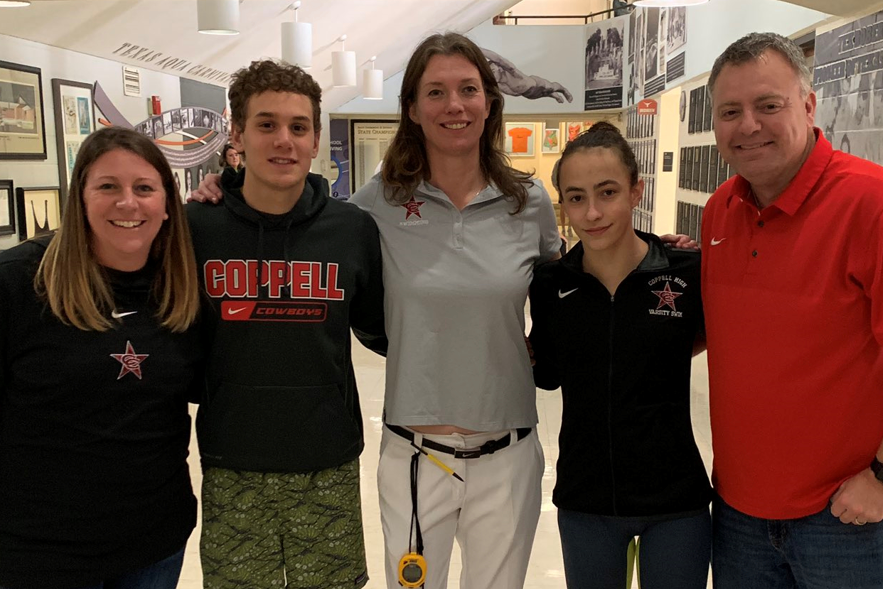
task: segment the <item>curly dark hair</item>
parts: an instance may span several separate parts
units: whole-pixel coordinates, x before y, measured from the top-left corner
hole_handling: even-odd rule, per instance
[[[430,170],[423,129],[409,117],[411,107],[417,102],[417,93],[421,79],[431,58],[437,55],[447,56],[459,55],[465,58],[477,68],[490,109],[480,141],[480,162],[481,170],[487,180],[493,183],[502,193],[516,202],[515,213],[524,209],[527,201],[531,174],[512,168],[503,149],[503,96],[486,58],[479,47],[465,36],[451,32],[443,34],[434,34],[423,41],[416,49],[406,66],[400,94],[400,123],[396,134],[390,145],[383,163],[382,176],[384,184],[393,190],[387,194],[387,200],[392,204],[402,204],[407,201],[421,181],[430,179]]]
[[[602,121],[594,124],[575,139],[569,142],[563,152],[561,157],[554,165],[552,176],[552,180],[557,192],[561,193],[558,177],[558,173],[564,161],[574,154],[584,150],[599,147],[615,150],[629,175],[630,186],[634,186],[639,180],[638,166],[633,150],[621,133],[619,129],[610,123]]]
[[[228,94],[231,107],[231,116],[233,124],[239,129],[243,129],[246,121],[248,101],[251,97],[267,91],[287,92],[304,95],[311,100],[313,115],[313,129],[315,133],[321,130],[320,116],[321,88],[315,80],[300,67],[269,59],[252,61],[248,67],[240,69],[233,74]]]

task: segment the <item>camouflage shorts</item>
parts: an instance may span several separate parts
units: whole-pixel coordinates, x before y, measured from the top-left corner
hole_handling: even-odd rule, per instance
[[[200,548],[205,589],[249,588],[334,589],[359,589],[368,582],[360,503],[359,462],[355,460],[339,467],[308,474],[262,473],[210,468],[205,469],[202,490],[203,521]]]

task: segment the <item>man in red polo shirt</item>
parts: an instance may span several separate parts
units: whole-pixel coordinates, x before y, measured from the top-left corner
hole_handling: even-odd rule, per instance
[[[708,85],[713,102],[717,148],[738,173],[715,192],[705,210],[702,232],[704,300],[708,341],[711,423],[714,454],[713,480],[718,496],[714,505],[713,582],[715,589],[812,588],[883,588],[883,444],[883,167],[835,150],[814,125],[816,99],[801,48],[776,34],[751,34],[732,44],[715,62]]]

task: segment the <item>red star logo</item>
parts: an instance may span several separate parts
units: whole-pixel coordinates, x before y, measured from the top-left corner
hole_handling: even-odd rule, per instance
[[[426,203],[423,201],[416,201],[415,197],[412,195],[411,199],[406,203],[400,206],[405,207],[407,211],[405,219],[406,221],[411,215],[415,215],[419,218],[422,219],[419,209],[419,207]]]
[[[150,355],[146,354],[136,354],[130,341],[127,341],[125,354],[110,354],[110,356],[121,363],[122,367],[117,379],[118,380],[130,372],[134,374],[140,380],[142,376],[140,364]]]
[[[676,311],[675,303],[674,302],[676,298],[682,296],[683,293],[674,292],[671,290],[670,283],[666,282],[664,289],[660,291],[650,291],[659,297],[659,302],[656,310],[660,310],[663,306],[667,306],[671,308],[671,310]]]

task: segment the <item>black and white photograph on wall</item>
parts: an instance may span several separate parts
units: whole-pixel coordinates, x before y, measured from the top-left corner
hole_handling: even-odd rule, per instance
[[[142,122],[135,126],[135,130],[139,133],[148,137],[153,138],[153,130],[149,119]]]
[[[629,28],[628,37],[628,60],[632,62],[635,55],[636,46],[635,41],[636,37],[635,37],[637,21],[637,15],[635,10],[632,10],[628,17],[628,30]]]
[[[190,112],[191,109],[186,108],[182,108],[180,111],[180,124],[182,129],[187,129],[191,127]]]
[[[635,60],[634,65],[636,73],[636,82],[637,88],[635,96],[636,102],[640,98],[639,94],[641,93],[644,83],[644,70],[643,66],[644,58],[644,39],[643,28],[644,18],[643,11],[636,17],[635,52]]]
[[[181,122],[181,118],[180,109],[176,109],[171,112],[171,120],[172,128],[173,132],[177,132],[182,129]]]
[[[667,10],[663,7],[659,12],[658,41],[658,72],[661,76],[666,73],[666,62],[667,56],[666,45],[667,23]]]
[[[692,179],[691,184],[693,190],[698,191],[700,190],[700,178],[701,156],[701,146],[693,146],[693,158]]]
[[[573,97],[569,89],[560,83],[540,76],[536,72],[524,71],[509,59],[491,50],[482,47],[481,50],[489,65],[502,93],[510,96],[521,97],[530,100],[537,100],[545,98],[551,98],[561,104],[572,102]]]
[[[634,57],[630,55],[628,62],[628,79],[629,77],[626,101],[626,106],[631,106],[635,104],[636,100],[637,81],[636,70],[634,63]]]
[[[686,42],[686,7],[674,7],[666,9],[668,13],[666,35],[666,55],[671,56],[676,51],[683,47]]]
[[[816,124],[835,148],[883,165],[883,70],[880,65],[880,56],[883,51],[883,37],[875,33],[883,26],[883,12],[877,12],[816,36],[815,46],[813,86],[817,97]]]
[[[658,75],[658,65],[659,53],[658,49],[659,35],[659,8],[648,8],[644,13],[646,23],[645,40],[645,64],[644,68],[645,76],[645,85]]]
[[[172,124],[171,112],[166,112],[162,114],[163,127],[164,135],[168,135],[174,132]]]
[[[152,118],[152,123],[153,135],[154,139],[161,139],[165,135],[164,130],[162,116],[156,116]]]
[[[604,21],[596,25],[586,26],[587,40],[585,50],[585,110],[591,110],[623,107],[624,38],[627,16]]]

